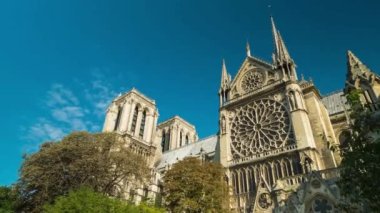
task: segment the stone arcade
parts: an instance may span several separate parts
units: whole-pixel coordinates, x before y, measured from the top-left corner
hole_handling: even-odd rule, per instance
[[[248,43],[247,46],[247,55],[235,77],[231,78],[223,60],[221,83],[219,91],[220,102],[219,115],[219,129],[218,134],[199,140],[194,126],[178,116],[157,124],[158,112],[154,101],[134,89],[116,98],[108,107],[103,132],[117,132],[131,149],[145,157],[154,174],[150,183],[136,189],[126,184],[124,189],[120,189],[127,200],[133,198],[136,203],[146,196],[160,202],[161,178],[164,173],[171,165],[187,156],[197,156],[205,160],[220,162],[226,169],[226,178],[232,190],[231,208],[239,212],[335,212],[337,204],[340,198],[339,191],[334,181],[338,176],[337,168],[340,163],[339,153],[331,151],[333,147],[337,147],[345,141],[342,132],[347,130],[349,118],[349,108],[345,103],[344,93],[353,88],[361,88],[364,92],[361,100],[373,110],[379,110],[380,88],[380,78],[360,61],[352,52],[348,51],[346,85],[344,89],[326,96],[322,96],[312,81],[298,80],[296,67],[274,22],[271,17],[272,29],[275,47],[272,64],[251,56]]]

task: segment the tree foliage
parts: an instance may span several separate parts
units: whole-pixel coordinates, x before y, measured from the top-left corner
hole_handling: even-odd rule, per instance
[[[341,178],[338,184],[339,184],[342,193],[353,203],[364,203],[374,210],[380,210],[380,181],[379,177],[380,171],[380,139],[379,135],[380,127],[380,111],[373,112],[366,106],[362,105],[360,100],[361,92],[360,90],[353,90],[347,97],[348,102],[351,106],[352,111],[350,115],[351,120],[350,131],[347,131],[345,136],[346,140],[341,149],[342,160],[341,167]]]
[[[207,162],[203,162],[196,158],[192,157],[188,157],[181,161],[180,161],[173,165],[171,169],[167,171],[164,177],[164,198],[167,208],[173,212],[184,212],[188,213],[205,212],[227,212],[229,200],[227,183],[224,180],[224,168],[219,164]]]
[[[132,178],[142,181],[148,176],[149,170],[143,158],[132,152],[125,147],[122,140],[115,134],[111,133],[106,133],[92,134],[85,132],[76,132],[67,136],[60,141],[56,142],[48,142],[43,144],[38,152],[25,157],[23,164],[20,170],[20,178],[17,184],[17,188],[21,201],[21,209],[28,212],[39,212],[42,206],[46,203],[51,203],[58,195],[66,195],[70,190],[74,190],[83,186],[87,186],[95,191],[108,195],[115,195],[116,189],[122,189],[121,185],[123,181]]]
[[[14,210],[16,199],[16,195],[14,191],[11,187],[1,186],[0,187],[0,213],[9,213],[14,212]]]
[[[53,204],[48,204],[43,207],[43,212],[48,213],[60,213],[64,212],[77,213],[136,213],[163,213],[163,210],[148,206],[144,204],[137,206],[125,202],[116,198],[111,198],[103,194],[94,192],[91,188],[81,188],[75,191],[72,191],[67,195],[57,197]]]

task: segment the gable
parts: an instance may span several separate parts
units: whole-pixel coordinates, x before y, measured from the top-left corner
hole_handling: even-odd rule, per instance
[[[230,99],[234,99],[243,95],[264,87],[273,83],[281,79],[282,74],[278,70],[274,70],[272,65],[266,62],[256,58],[249,56],[244,60],[237,74],[232,82],[231,81]]]

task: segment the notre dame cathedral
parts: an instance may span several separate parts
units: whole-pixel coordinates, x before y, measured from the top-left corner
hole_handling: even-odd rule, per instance
[[[347,131],[350,119],[349,110],[344,95],[355,87],[364,90],[361,100],[374,110],[379,110],[380,94],[380,77],[369,69],[351,52],[347,51],[347,72],[345,86],[342,90],[323,96],[311,80],[298,79],[295,62],[290,55],[280,34],[271,17],[274,45],[273,62],[267,62],[251,56],[248,43],[246,57],[234,78],[229,75],[223,60],[220,88],[218,92],[220,98],[219,119],[219,130],[217,134],[199,140],[194,126],[180,117],[176,116],[161,123],[157,123],[159,114],[154,100],[151,99],[134,89],[114,99],[107,110],[103,132],[118,132],[130,148],[147,159],[154,176],[149,184],[136,188],[126,185],[122,191],[125,198],[138,202],[146,196],[159,201],[162,188],[162,175],[176,162],[188,156],[196,156],[202,159],[221,163],[226,168],[226,179],[232,191],[230,205],[235,212],[337,212],[337,206],[341,197],[335,181],[339,176],[338,168],[341,160],[338,147],[345,141],[343,132]]]

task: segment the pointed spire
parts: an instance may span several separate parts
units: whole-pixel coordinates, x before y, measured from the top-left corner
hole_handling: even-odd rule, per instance
[[[279,40],[276,27],[274,21],[273,16],[270,16],[272,27],[273,38],[274,40],[275,50],[274,57],[273,57],[276,61],[276,56],[280,55],[279,54],[279,47],[278,43],[279,44],[278,40]]]
[[[285,44],[279,31],[278,32],[277,30],[280,44],[280,50],[281,56],[284,60],[288,61],[292,60],[286,46],[285,45]]]
[[[220,84],[221,89],[226,89],[228,87],[230,80],[230,78],[227,72],[227,69],[225,64],[225,60],[223,58],[222,65],[222,70],[221,85]]]
[[[346,78],[347,81],[352,83],[356,80],[357,76],[362,76],[360,77],[369,78],[370,76],[374,76],[372,78],[376,77],[378,78],[374,72],[370,69],[363,63],[362,63],[360,59],[356,56],[349,50],[347,52],[347,60],[348,72]]]
[[[225,64],[225,60],[223,58],[222,65],[222,70],[221,83],[219,91],[220,104],[221,108],[226,101],[227,101],[228,97],[229,90],[231,78],[232,77],[228,74],[227,69]]]
[[[372,86],[373,88],[374,81],[380,82],[380,77],[369,68],[356,56],[349,50],[347,52],[347,70],[346,79],[345,92],[349,92],[352,88],[363,88],[362,85],[365,84],[371,88]]]
[[[288,63],[293,62],[288,51],[284,42],[279,31],[277,29],[274,20],[272,16],[270,16],[271,20],[272,30],[273,35],[274,43],[275,50],[273,60],[274,58],[274,64],[276,65],[281,64],[285,62]]]
[[[246,50],[247,56],[249,56],[250,58],[251,54],[250,45],[247,39],[246,46]]]
[[[347,56],[349,65],[354,66],[352,65],[363,64],[358,57],[353,54],[349,49],[347,52]]]

